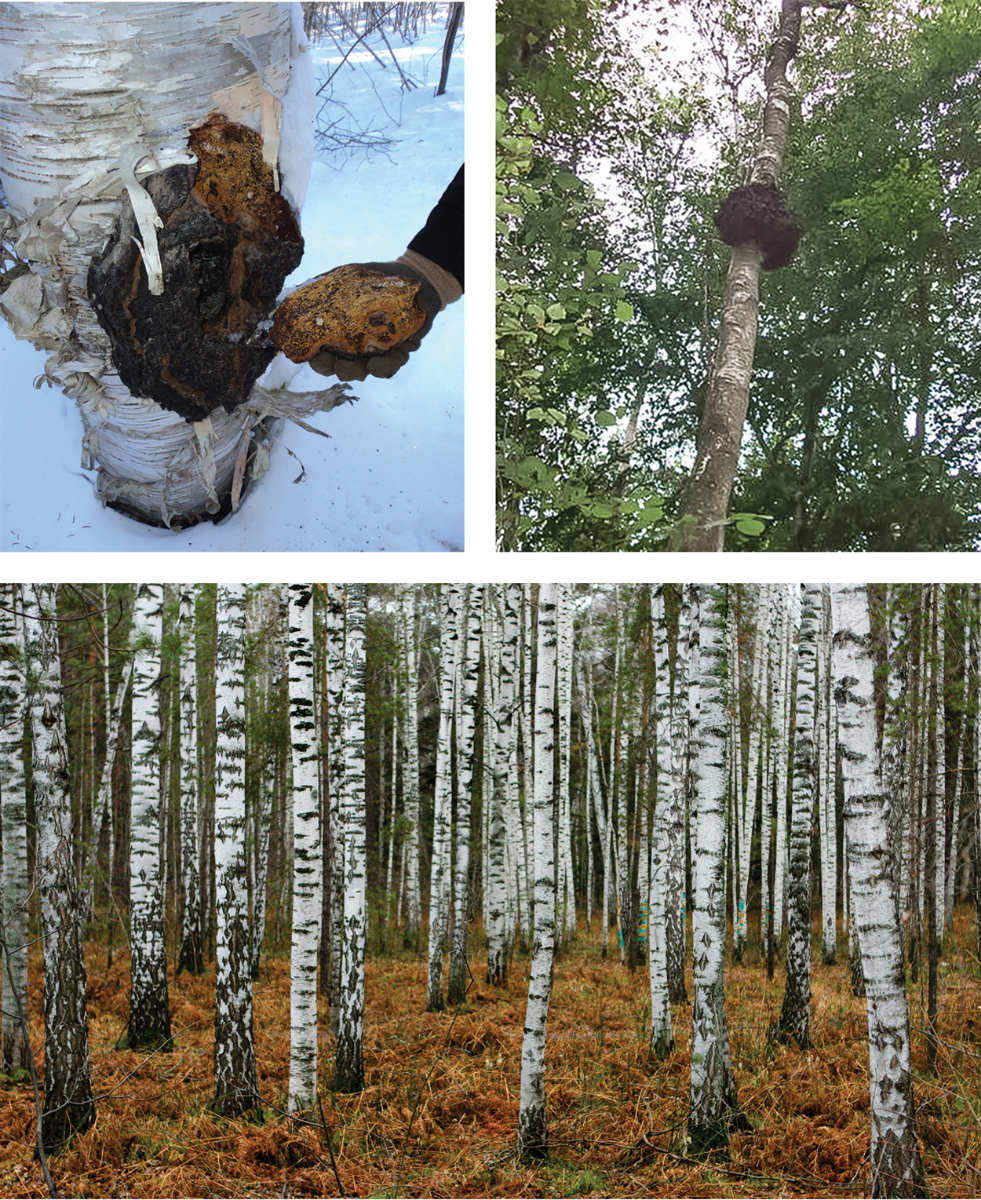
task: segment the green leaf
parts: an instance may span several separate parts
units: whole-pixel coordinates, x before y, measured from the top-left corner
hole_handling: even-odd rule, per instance
[[[564,320],[567,314],[565,308],[562,304],[555,302],[546,309],[547,314],[551,319],[559,321]]]
[[[616,419],[612,412],[601,410],[595,414],[596,423],[602,427],[608,427],[616,424]]]
[[[741,533],[748,536],[759,536],[765,530],[765,524],[756,518],[749,518],[736,521],[736,529]]]
[[[617,319],[621,321],[628,321],[634,316],[634,310],[632,305],[622,300],[617,302],[615,313]]]

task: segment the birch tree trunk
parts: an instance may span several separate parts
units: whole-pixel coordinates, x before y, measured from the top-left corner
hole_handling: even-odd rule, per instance
[[[874,668],[868,601],[864,585],[834,585],[832,591],[833,629],[833,672],[844,788],[848,864],[867,995],[871,1114],[870,1194],[874,1197],[919,1197],[927,1195],[917,1143],[908,1020],[895,880],[889,869],[883,869],[883,847],[889,845],[889,799],[882,790],[873,680]]]
[[[340,978],[340,999],[335,1068],[335,1088],[341,1092],[360,1092],[364,1087],[363,1042],[364,1016],[364,977],[366,930],[365,755],[365,685],[366,675],[365,642],[367,604],[365,584],[347,584],[345,612],[345,665],[343,731],[344,772],[341,799],[341,817],[343,824],[343,929]]]
[[[557,584],[539,584],[538,659],[535,692],[535,781],[534,804],[535,889],[534,943],[522,1048],[520,1098],[517,1134],[517,1152],[534,1159],[548,1158],[548,1132],[544,1081],[546,1029],[551,987],[554,951],[555,915],[553,824],[554,789],[553,768],[554,748]]]
[[[200,810],[199,799],[196,622],[196,585],[185,584],[180,587],[179,609],[180,667],[181,838],[184,903],[181,943],[177,971],[188,970],[191,974],[200,975],[205,971],[202,940],[203,911],[199,870],[200,838]]]
[[[686,941],[686,890],[687,862],[685,828],[689,782],[689,749],[690,737],[689,696],[690,676],[694,666],[691,639],[691,621],[692,585],[684,584],[682,590],[676,650],[676,662],[671,741],[671,762],[672,784],[668,818],[667,905],[666,936],[668,983],[671,1003],[686,1003],[688,998],[685,981]]]
[[[85,1132],[95,1121],[87,1034],[86,981],[82,919],[76,873],[74,867],[69,767],[56,621],[58,584],[25,584],[24,615],[27,662],[36,679],[31,699],[33,757],[32,770],[37,826],[37,867],[44,955],[45,1070],[40,1142],[49,1153],[63,1149],[76,1134]]]
[[[324,929],[322,936],[325,948],[329,948],[329,989],[332,1033],[337,1037],[341,1003],[340,997],[344,917],[344,823],[342,815],[342,797],[344,782],[345,637],[345,597],[344,584],[325,584],[326,598],[325,625],[325,664],[328,711],[328,734],[326,741],[328,756],[325,778],[328,795],[326,807],[330,837],[329,854],[329,900],[328,927]]]
[[[415,587],[411,584],[402,586],[402,623],[406,678],[405,685],[406,722],[405,739],[406,753],[403,787],[404,812],[406,824],[405,847],[405,877],[406,911],[405,938],[407,945],[415,945],[421,926],[421,898],[419,874],[419,758],[418,735],[418,679],[415,625]]]
[[[459,613],[459,585],[445,584],[441,588],[441,630],[439,722],[433,807],[433,843],[430,888],[427,1002],[427,1012],[441,1012],[445,1006],[442,984],[443,942],[447,932],[448,918],[445,903],[445,877],[450,868],[451,786],[451,765],[450,756],[454,682],[456,673],[456,654],[459,641],[458,625]]]
[[[489,798],[487,871],[485,920],[488,939],[487,982],[494,986],[505,986],[508,973],[508,945],[506,934],[507,881],[506,876],[506,812],[512,803],[511,788],[516,776],[516,755],[518,718],[516,681],[520,627],[521,584],[508,584],[504,591],[503,623],[494,622],[486,660],[489,674],[499,667],[500,679],[496,695],[496,720],[484,725],[490,734],[485,744],[491,743],[492,786]]]
[[[252,339],[261,321],[271,315],[284,278],[301,261],[302,241],[297,223],[312,163],[314,77],[300,15],[285,4],[149,4],[124,16],[117,4],[6,5],[0,26],[6,84],[0,93],[0,178],[8,207],[0,210],[0,233],[18,260],[2,309],[15,334],[50,352],[44,377],[77,401],[83,428],[82,469],[98,468],[97,493],[104,503],[144,523],[176,530],[235,511],[250,483],[267,469],[276,417],[331,409],[345,397],[337,387],[292,400],[255,384],[274,354]]]
[[[161,746],[159,700],[163,622],[163,590],[160,584],[138,584],[133,617],[132,649],[135,657],[132,710],[132,808],[130,838],[130,901],[131,993],[127,1040],[132,1047],[151,1046],[169,1050],[171,1033],[160,865]]]
[[[730,1061],[724,1003],[726,752],[725,665],[724,592],[709,585],[696,585],[699,647],[696,685],[692,689],[693,710],[697,715],[694,736],[692,842],[694,996],[692,1012],[692,1047],[688,1133],[688,1154],[696,1159],[727,1149],[729,1126],[738,1109]]]
[[[27,716],[26,659],[20,584],[5,584],[0,591],[0,773],[0,793],[2,797],[3,875],[0,884],[0,938],[2,942],[2,1053],[0,1068],[7,1076],[29,1069],[30,1046],[27,1035],[29,914],[30,891],[28,870],[26,793],[23,752],[24,724]]]
[[[244,653],[246,593],[245,584],[219,584],[217,598],[217,627],[215,657],[215,706],[216,718],[214,854],[217,924],[214,1064],[215,1086],[212,1108],[224,1117],[238,1117],[259,1107],[254,1040],[245,832],[245,763],[246,759]]]
[[[291,1113],[314,1109],[317,1090],[317,969],[322,906],[321,882],[320,800],[318,782],[318,746],[314,702],[314,603],[313,584],[289,584],[289,683],[293,800],[293,895],[292,918],[290,1075],[288,1108]]]
[[[801,1051],[809,1048],[811,919],[811,831],[814,802],[815,763],[814,728],[816,642],[820,617],[821,586],[816,584],[803,585],[801,625],[798,653],[794,779],[788,897],[787,981],[779,1027],[784,1036],[795,1039]]]
[[[461,677],[462,683],[461,718],[457,733],[458,759],[458,786],[456,852],[453,877],[454,920],[452,936],[447,998],[450,1005],[462,1004],[467,992],[467,933],[470,903],[470,799],[472,780],[478,679],[479,675],[484,585],[476,584],[470,586]]]
[[[755,245],[733,247],[723,301],[718,345],[714,354],[707,397],[697,437],[696,459],[683,494],[681,512],[671,549],[682,551],[723,551],[729,501],[738,464],[740,444],[747,411],[758,323],[759,277],[762,253]],[[791,115],[792,90],[785,75],[789,61],[797,51],[800,32],[802,0],[782,0],[780,18],[764,73],[766,95],[761,142],[756,152],[751,182],[775,185],[779,179]]]
[[[649,898],[649,969],[651,1001],[650,1053],[656,1059],[663,1059],[674,1049],[667,967],[666,900],[668,845],[672,783],[670,664],[663,584],[651,586],[651,609],[655,680],[656,793],[654,816],[654,827],[650,851]]]
[[[834,759],[830,752],[830,726],[834,724],[829,719],[832,701],[828,691],[830,652],[830,598],[827,584],[822,587],[821,617],[818,641],[817,668],[817,744],[818,766],[818,812],[820,844],[822,913],[822,957],[825,965],[832,965],[836,962],[837,934],[836,884],[837,878],[837,833]]]

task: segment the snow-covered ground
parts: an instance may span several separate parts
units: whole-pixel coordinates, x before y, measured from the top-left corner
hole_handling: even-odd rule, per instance
[[[420,348],[393,379],[352,384],[356,402],[313,417],[310,423],[330,434],[329,441],[290,424],[281,427],[269,473],[251,490],[241,510],[218,526],[208,523],[180,533],[151,529],[100,506],[94,494],[94,474],[80,471],[81,423],[74,406],[59,390],[33,387],[47,355],[16,339],[0,318],[0,551],[460,551],[464,541],[464,298],[441,313]],[[402,253],[463,161],[464,109],[464,28],[457,40],[445,95],[436,98],[444,30],[439,21],[410,45],[386,35],[402,67],[420,86],[404,91],[384,41],[376,34],[352,53],[334,80],[334,94],[349,110],[344,120],[393,139],[386,152],[348,156],[344,162],[316,159],[302,217],[306,253],[290,285],[346,262],[391,260]],[[341,57],[329,40],[312,47],[319,82],[336,67]],[[332,383],[303,365],[289,385],[297,391],[314,390]],[[269,370],[282,371],[280,355]]]

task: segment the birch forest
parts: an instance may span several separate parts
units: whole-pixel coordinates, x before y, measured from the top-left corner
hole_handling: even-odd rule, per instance
[[[417,1196],[976,1196],[981,1188],[981,584],[0,584],[0,795],[2,802],[0,1196],[224,1197]]]

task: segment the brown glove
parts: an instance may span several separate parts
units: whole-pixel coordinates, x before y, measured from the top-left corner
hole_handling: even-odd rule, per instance
[[[273,341],[295,361],[308,360],[314,371],[343,380],[364,379],[370,375],[387,380],[409,361],[409,354],[418,348],[432,326],[435,315],[464,294],[455,277],[417,252],[408,250],[392,263],[356,263],[323,276],[292,293],[279,308],[272,332]],[[336,295],[333,301],[320,298],[320,308],[311,305],[319,282],[346,274],[359,279],[359,271],[371,271],[371,301],[356,305]],[[305,332],[298,348],[290,346],[287,325],[301,328],[296,316],[302,311]],[[330,328],[332,346],[311,350],[325,328]],[[391,276],[391,288],[386,287],[384,276]],[[380,349],[381,344],[391,341],[391,349]],[[356,353],[362,346],[368,346],[368,353]],[[314,327],[308,319],[316,312]]]

